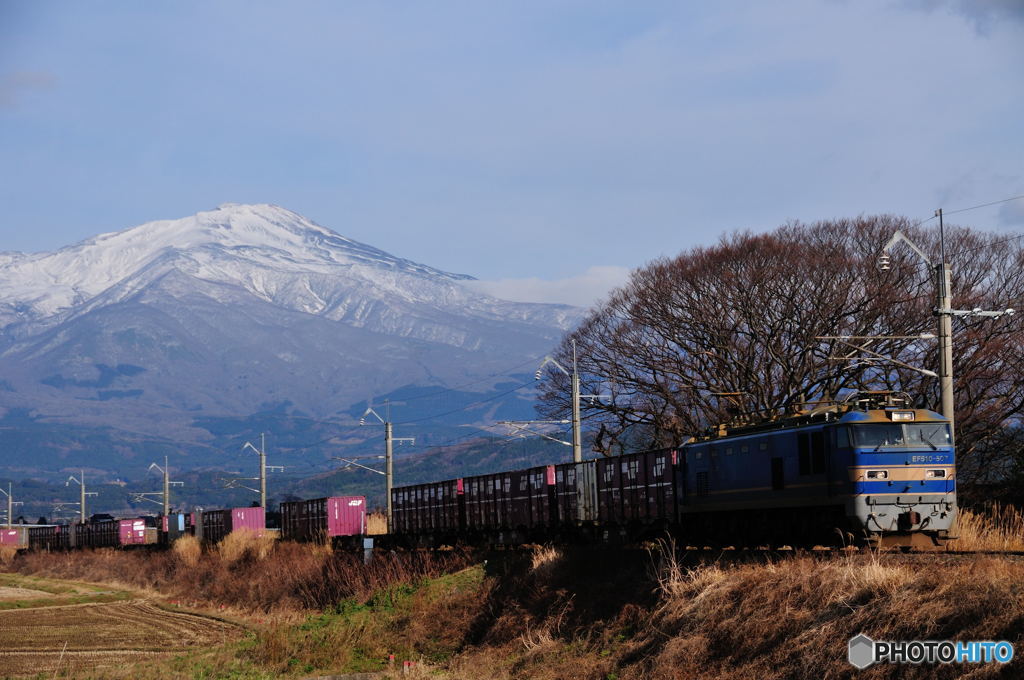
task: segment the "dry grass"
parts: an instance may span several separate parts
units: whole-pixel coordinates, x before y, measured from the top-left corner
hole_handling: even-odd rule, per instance
[[[538,546],[534,548],[531,557],[531,567],[534,572],[549,570],[562,559],[563,554],[559,549],[552,546]]]
[[[223,607],[239,611],[286,614],[322,610],[348,598],[368,598],[381,587],[439,575],[466,566],[471,560],[466,553],[456,551],[440,554],[422,552],[378,554],[370,564],[363,564],[361,553],[335,552],[328,546],[260,538],[251,536],[240,536],[204,552],[197,544],[186,539],[169,551],[158,552],[105,549],[76,551],[67,553],[28,553],[18,555],[8,567],[22,573],[132,587],[179,600],[185,605]]]
[[[171,550],[176,559],[180,561],[185,567],[192,568],[197,566],[202,554],[201,542],[193,536],[187,535],[180,538],[173,543]]]
[[[953,550],[976,551],[1024,551],[1024,512],[1013,506],[993,503],[978,511],[959,509],[956,534],[958,538],[951,545]]]
[[[244,529],[230,532],[216,547],[221,560],[230,565],[246,557],[262,562],[271,553],[276,542],[276,535],[260,534],[252,530]]]
[[[914,557],[882,553],[852,553],[774,558],[730,552],[713,559],[675,551],[667,542],[655,551],[655,568],[645,573],[643,565],[614,565],[622,576],[644,582],[659,595],[651,604],[625,594],[606,568],[592,556],[564,548],[560,561],[541,561],[541,569],[534,569],[536,550],[524,564],[525,577],[515,585],[501,585],[486,606],[495,613],[478,645],[467,649],[446,666],[452,677],[467,680],[530,678],[721,680],[789,680],[856,677],[887,678],[1024,677],[1021,661],[1002,666],[882,666],[858,675],[846,660],[847,641],[861,631],[876,639],[1010,640],[1019,650],[1024,642],[1024,564],[1011,558],[937,555]],[[583,604],[601,596],[609,606],[604,612],[582,612]]]
[[[853,669],[845,661],[846,642],[861,631],[876,639],[1008,639],[1021,646],[1021,613],[1024,609],[1024,564],[1006,558],[952,558],[940,555],[923,557],[920,564],[897,555],[873,554],[787,558],[762,564],[699,564],[687,567],[675,553],[661,555],[660,583],[661,602],[623,654],[623,658],[642,659],[639,663],[626,663],[620,678],[714,678],[719,679],[848,677]],[[964,667],[892,666],[873,670],[870,677],[903,678],[959,677]],[[976,677],[993,677],[1006,670],[995,666],[975,669]]]
[[[17,549],[12,546],[6,545],[0,547],[0,567],[7,568],[12,564],[17,554]]]
[[[114,575],[123,580],[147,581],[167,595],[195,590],[196,596],[255,610],[320,611],[312,615],[277,619],[278,625],[257,628],[247,643],[215,649],[204,657],[142,669],[126,667],[124,677],[301,677],[320,673],[388,670],[383,660],[394,653],[397,677],[403,660],[418,660],[420,673],[463,680],[530,678],[555,679],[789,680],[855,677],[846,660],[846,642],[860,631],[876,639],[1008,639],[1020,650],[1024,642],[1024,563],[1011,558],[936,554],[915,556],[881,553],[836,553],[772,558],[732,550],[713,559],[678,551],[669,543],[660,544],[652,559],[642,553],[601,548],[537,548],[525,554],[511,551],[488,555],[487,564],[462,568],[473,560],[466,554],[414,552],[381,555],[368,566],[353,556],[318,546],[276,543],[262,559],[253,548],[229,562],[216,550],[207,551],[191,569],[177,553],[83,552],[76,557],[54,554],[35,562],[19,555],[18,569]],[[861,674],[868,678],[954,678],[970,672],[972,678],[1022,677],[1020,660],[1009,666],[885,666]]]
[[[378,513],[371,513],[367,515],[367,535],[386,535],[388,532],[386,513],[376,512]]]

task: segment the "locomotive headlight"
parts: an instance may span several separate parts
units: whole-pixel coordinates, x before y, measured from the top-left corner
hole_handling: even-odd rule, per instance
[[[890,413],[890,417],[892,421],[915,421],[915,415],[913,411],[894,411]]]
[[[884,470],[868,470],[865,475],[867,479],[888,479],[888,471]]]
[[[933,470],[926,470],[925,477],[930,479],[937,478],[944,478],[946,475],[946,471],[942,469],[935,469]]]

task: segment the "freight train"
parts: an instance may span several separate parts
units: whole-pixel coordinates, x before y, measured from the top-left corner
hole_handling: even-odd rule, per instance
[[[542,542],[634,542],[671,535],[690,545],[733,546],[842,544],[931,548],[951,540],[957,514],[955,456],[948,420],[934,411],[909,407],[905,394],[860,393],[841,403],[823,403],[781,419],[727,424],[677,447],[394,488],[391,493],[393,512],[388,537],[376,537],[385,547],[434,547],[459,544],[508,545]],[[25,526],[0,534],[0,543],[49,550],[148,544],[166,545],[186,533],[213,544],[239,528],[261,533],[266,525],[262,507],[216,510],[161,518],[159,529],[138,531],[141,519],[39,527]],[[281,503],[281,538],[358,546],[366,531],[366,500],[359,495]]]
[[[207,544],[216,544],[235,531],[247,531],[259,536],[267,531],[264,507],[244,507],[175,514],[153,518],[118,519],[97,514],[85,522],[49,525],[16,525],[0,530],[0,545],[7,545],[17,549],[57,551],[84,548],[125,548],[137,546],[168,546],[181,536],[192,535]],[[280,538],[299,541],[329,541],[339,545],[359,546],[366,531],[366,499],[361,496],[343,496],[281,503],[282,524]]]
[[[506,544],[554,541],[637,541],[670,534],[691,545],[823,545],[846,544],[931,548],[950,540],[956,517],[955,456],[947,418],[930,410],[910,408],[907,396],[888,392],[858,393],[842,403],[821,403],[783,419],[725,426],[678,447],[395,488],[392,492],[393,520],[390,539],[407,545],[430,546],[467,542]]]

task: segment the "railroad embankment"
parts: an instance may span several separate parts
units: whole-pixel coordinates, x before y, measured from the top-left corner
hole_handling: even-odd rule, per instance
[[[250,624],[244,639],[119,669],[98,671],[97,677],[305,677],[340,673],[381,672],[389,675],[490,680],[496,678],[691,679],[1024,677],[1024,664],[877,665],[860,672],[846,662],[848,640],[861,632],[876,640],[1008,640],[1024,655],[1024,559],[1013,555],[912,555],[861,553],[696,553],[654,545],[650,551],[539,547],[524,551],[379,554],[371,564],[318,547],[254,542],[204,552],[186,542],[170,553],[107,551],[17,557],[7,568],[22,572],[142,587],[185,606],[223,611]],[[991,540],[1013,541],[985,523]]]

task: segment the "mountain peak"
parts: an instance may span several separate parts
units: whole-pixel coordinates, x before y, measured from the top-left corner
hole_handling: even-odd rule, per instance
[[[179,219],[154,221],[120,231],[102,234],[51,253],[0,257],[0,304],[10,309],[29,310],[28,317],[40,318],[77,306],[127,280],[142,277],[148,279],[174,268],[200,280],[235,283],[250,288],[255,271],[328,277],[349,277],[363,271],[362,279],[398,274],[444,282],[473,279],[469,276],[449,273],[396,256],[343,236],[297,213],[275,205],[224,203],[216,208]]]

